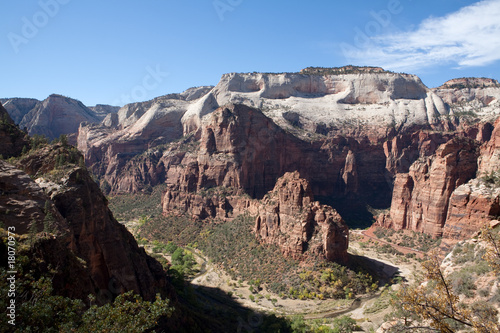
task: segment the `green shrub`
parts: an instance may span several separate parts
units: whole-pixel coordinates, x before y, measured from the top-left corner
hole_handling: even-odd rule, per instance
[[[472,274],[466,271],[455,271],[450,276],[451,284],[454,290],[458,294],[462,294],[468,297],[473,297],[474,295],[473,290],[477,289],[476,288]]]
[[[348,333],[355,332],[353,331],[360,329],[357,325],[355,320],[349,316],[343,316],[334,319],[333,324],[334,327],[332,332],[335,333]]]
[[[165,251],[170,254],[173,254],[177,249],[178,248],[177,245],[170,241],[171,242],[168,242],[165,246]]]

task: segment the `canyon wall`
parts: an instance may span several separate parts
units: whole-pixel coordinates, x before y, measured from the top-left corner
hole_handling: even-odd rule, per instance
[[[499,197],[500,182],[498,177],[499,163],[497,148],[497,144],[500,131],[500,122],[496,120],[494,130],[489,123],[481,123],[477,125],[475,130],[469,127],[467,132],[456,133],[454,138],[445,143],[440,145],[434,154],[425,158],[421,158],[413,163],[407,173],[398,173],[395,179],[391,205],[389,213],[379,215],[376,225],[400,230],[404,229],[427,233],[434,237],[443,237],[442,248],[451,248],[457,241],[470,238],[492,219],[500,214]]]
[[[100,125],[82,125],[79,130],[78,147],[85,155],[86,163],[113,194],[146,191],[159,184],[167,184],[162,203],[165,214],[187,214],[199,219],[214,218],[230,219],[241,210],[254,210],[252,200],[261,200],[287,172],[299,172],[301,178],[307,181],[315,198],[333,207],[350,223],[369,221],[372,209],[390,208],[389,212],[378,218],[378,225],[400,229],[409,229],[439,237],[450,232],[445,230],[451,206],[459,205],[452,197],[455,190],[481,174],[497,170],[496,128],[492,126],[500,110],[500,88],[495,81],[484,79],[470,79],[451,81],[436,89],[429,89],[414,75],[391,73],[376,68],[310,69],[297,73],[226,73],[215,87],[194,88],[182,94],[166,95],[147,102],[130,104],[122,108],[117,114],[108,116]]]
[[[454,138],[441,145],[433,155],[419,159],[412,164],[408,173],[398,173],[395,179],[390,214],[390,224],[386,220],[384,224],[397,230],[406,229],[427,233],[435,237],[442,237],[443,227],[445,225],[450,196],[455,189],[469,180],[475,177],[477,169],[477,160],[479,153],[479,147],[476,141],[468,138]]]

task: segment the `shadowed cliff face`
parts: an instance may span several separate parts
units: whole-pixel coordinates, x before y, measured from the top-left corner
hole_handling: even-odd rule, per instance
[[[164,163],[158,164],[160,157],[156,154],[150,159],[144,159],[143,151],[157,147],[163,147],[193,134],[198,142],[212,150],[213,139],[219,140],[224,133],[206,133],[206,128],[214,125],[207,123],[207,118],[214,122],[213,114],[225,105],[242,105],[257,109],[265,116],[265,120],[256,112],[246,121],[243,112],[233,127],[224,130],[231,132],[237,142],[232,142],[233,148],[244,159],[253,159],[250,153],[246,154],[241,150],[277,156],[269,160],[271,185],[267,179],[254,179],[255,183],[263,183],[264,187],[249,195],[261,196],[274,186],[275,174],[298,170],[284,168],[299,152],[314,151],[303,158],[310,166],[315,159],[324,164],[324,159],[336,158],[327,149],[341,149],[342,161],[335,161],[350,170],[342,177],[349,182],[356,173],[355,166],[367,169],[357,173],[361,184],[370,183],[371,189],[379,189],[381,182],[379,176],[384,173],[385,158],[380,145],[387,137],[392,137],[395,133],[412,132],[414,127],[443,129],[452,125],[440,118],[450,113],[442,101],[415,76],[385,72],[377,70],[352,74],[351,69],[343,74],[337,74],[324,71],[315,74],[285,73],[281,74],[247,73],[232,73],[223,75],[217,86],[194,88],[188,93],[163,96],[147,102],[126,105],[114,116],[107,117],[101,125],[82,125],[79,130],[78,147],[84,153],[87,165],[110,185],[113,192],[141,191],[143,183],[153,186],[167,180],[168,168]],[[331,195],[332,189],[327,191],[316,189],[324,180],[310,179],[316,195]],[[290,141],[306,141],[310,147],[304,148],[293,142],[288,153],[283,151],[283,144]],[[248,132],[236,133],[247,121],[251,126],[245,126]],[[347,191],[361,190],[355,184],[347,186]],[[254,172],[249,165],[241,176],[252,177],[244,173]],[[339,168],[335,168],[334,182],[337,182]],[[223,148],[230,142],[217,142]],[[325,158],[315,153],[324,150]],[[346,159],[349,149],[351,153],[346,167]],[[333,179],[329,173],[325,178]],[[261,172],[256,169],[258,178]]]
[[[287,172],[298,171],[302,177],[308,181],[314,195],[332,198],[351,198],[369,201],[376,205],[387,200],[390,190],[389,184],[386,180],[385,157],[382,144],[372,144],[368,140],[358,141],[341,137],[326,138],[316,141],[306,141],[298,138],[275,124],[259,110],[242,105],[231,105],[219,109],[204,118],[201,131],[184,144],[170,146],[155,163],[147,162],[165,170],[168,189],[164,204],[165,211],[180,208],[186,212],[206,201],[198,194],[208,189],[220,187],[231,189],[231,194],[246,194],[255,199],[259,199],[274,188],[277,180]],[[151,174],[140,176],[133,175],[134,179],[151,179]],[[203,217],[213,217],[214,209],[208,209]],[[150,154],[156,157],[160,154]]]
[[[107,201],[85,168],[78,167],[75,163],[82,157],[74,148],[57,145],[43,148],[22,157],[17,164],[17,168],[0,160],[0,186],[2,193],[0,200],[0,209],[7,218],[3,222],[5,227],[14,226],[16,234],[28,234],[34,230],[40,232],[50,232],[53,236],[54,242],[44,242],[46,248],[39,251],[40,256],[48,256],[55,251],[67,251],[70,256],[62,255],[45,259],[58,269],[58,285],[65,286],[60,290],[72,297],[85,298],[90,294],[98,293],[98,301],[105,302],[125,291],[133,290],[151,301],[157,293],[167,288],[166,276],[160,264],[150,257],[139,247],[131,234],[120,224],[114,218],[107,206]],[[81,276],[75,279],[63,274],[62,265],[68,264],[71,254],[84,260],[72,262]],[[65,164],[60,166],[60,156],[65,156]],[[26,167],[26,173],[18,168]]]
[[[449,141],[439,147],[434,155],[418,160],[412,164],[408,173],[400,173],[396,177],[390,214],[393,223],[392,227],[396,229],[407,229],[426,233],[436,237],[442,236],[443,228],[446,221],[446,217],[450,196],[456,188],[474,177],[477,169],[478,143],[469,139],[460,139],[456,138]]]

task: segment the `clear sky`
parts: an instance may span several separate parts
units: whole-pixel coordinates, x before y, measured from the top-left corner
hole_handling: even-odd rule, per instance
[[[350,1],[252,0],[19,0],[1,2],[0,41],[0,97],[29,97],[44,99],[53,92],[81,100],[85,105],[106,104],[122,105],[132,101],[139,101],[201,85],[216,85],[222,74],[230,72],[294,72],[309,66],[337,67],[349,64],[380,66],[390,70],[417,74],[428,87],[435,87],[452,78],[470,76],[500,78],[500,0],[354,0]]]

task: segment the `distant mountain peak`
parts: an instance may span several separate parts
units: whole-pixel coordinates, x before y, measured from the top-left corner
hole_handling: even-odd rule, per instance
[[[446,82],[438,88],[443,89],[453,89],[474,88],[500,87],[500,85],[498,81],[494,79],[481,77],[482,78],[474,77],[465,77],[459,78],[452,79]]]

